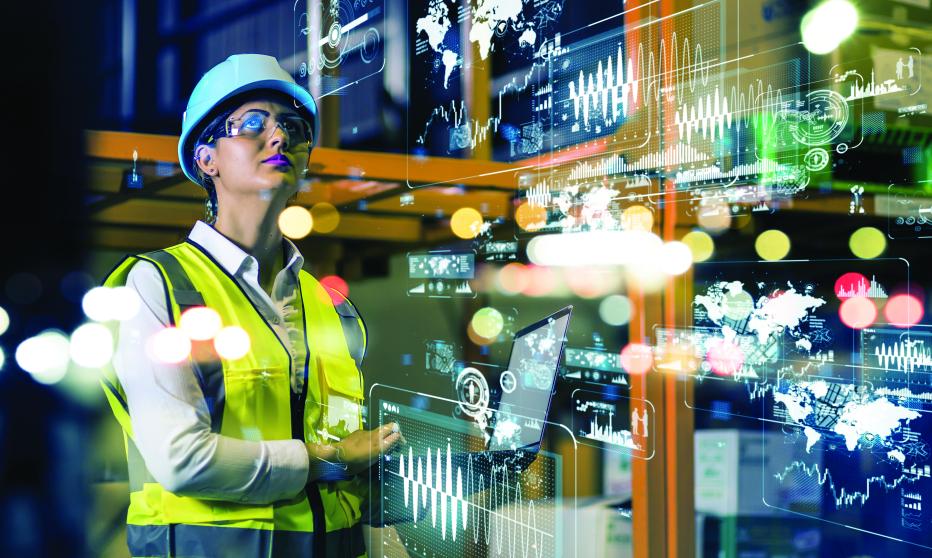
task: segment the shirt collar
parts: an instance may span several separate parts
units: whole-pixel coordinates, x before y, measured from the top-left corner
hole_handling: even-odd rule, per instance
[[[198,219],[187,238],[198,244],[214,258],[226,272],[233,276],[237,275],[244,266],[256,273],[258,265],[255,258],[246,252],[212,226]],[[283,237],[285,253],[284,258],[286,262],[285,269],[289,269],[297,276],[299,270],[303,267],[304,259],[301,253],[291,240]]]

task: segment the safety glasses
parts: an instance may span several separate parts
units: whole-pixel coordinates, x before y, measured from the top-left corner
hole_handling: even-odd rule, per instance
[[[230,118],[226,121],[223,135],[215,134],[215,138],[224,137],[235,137],[258,138],[270,130],[274,130],[276,126],[281,128],[287,137],[289,149],[305,148],[313,141],[313,133],[310,122],[296,114],[281,114],[274,117],[266,111],[259,109],[251,109],[238,118]]]

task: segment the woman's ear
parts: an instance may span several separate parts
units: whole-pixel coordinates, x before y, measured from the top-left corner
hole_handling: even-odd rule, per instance
[[[214,155],[214,150],[212,147],[205,145],[200,145],[196,148],[195,155],[195,159],[200,170],[209,176],[216,176],[218,172]]]

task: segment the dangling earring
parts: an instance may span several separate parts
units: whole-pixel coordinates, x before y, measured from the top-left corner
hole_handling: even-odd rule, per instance
[[[205,222],[212,225],[216,222],[218,215],[218,205],[216,196],[216,192],[211,183],[211,186],[208,190],[208,195],[205,201]]]
[[[216,222],[217,215],[212,201],[209,196],[205,201],[205,222],[212,225]]]

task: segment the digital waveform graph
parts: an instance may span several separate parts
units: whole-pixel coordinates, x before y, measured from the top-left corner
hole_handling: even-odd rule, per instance
[[[918,339],[911,339],[907,337],[897,342],[892,343],[888,346],[885,341],[874,347],[873,356],[878,366],[885,369],[893,369],[905,372],[923,371],[932,373],[932,347],[926,346],[924,340]]]
[[[677,98],[708,83],[711,63],[704,60],[702,44],[687,37],[678,37],[675,31],[655,42],[625,45],[615,36],[594,42],[584,41],[568,49],[570,66],[565,72],[553,60],[555,79],[559,86],[554,104],[567,110],[557,122],[570,121],[569,132],[600,132],[615,125],[644,108],[644,121],[648,130],[659,113],[662,98],[661,89],[669,86]],[[590,62],[593,52],[602,52],[594,63]],[[579,64],[573,56],[578,56],[583,62]]]
[[[423,558],[444,558],[448,556],[518,558],[539,558],[558,555],[565,542],[575,540],[575,530],[561,522],[563,455],[540,449],[532,461],[520,460],[521,452],[485,452],[487,433],[473,423],[452,416],[457,402],[417,394],[436,403],[430,410],[395,402],[401,397],[407,402],[411,392],[377,384],[372,400],[378,401],[378,424],[397,423],[406,440],[406,448],[378,460],[376,475],[369,478],[378,485],[369,491],[374,524],[393,525],[395,529],[383,529],[378,535],[386,548],[402,544],[407,556]],[[383,394],[391,394],[392,400],[385,399]]]
[[[390,472],[403,480],[403,505],[412,512],[414,524],[425,521],[429,509],[431,527],[440,531],[441,540],[456,541],[458,536],[471,535],[473,543],[490,545],[497,553],[512,557],[542,557],[548,540],[554,539],[554,534],[546,529],[544,520],[539,522],[534,500],[524,500],[521,484],[516,474],[506,466],[487,463],[480,465],[477,461],[487,459],[479,455],[467,459],[464,473],[462,459],[455,459],[449,442],[445,450],[428,448],[426,456],[415,456],[413,449],[409,447],[407,458],[403,454],[399,457],[397,472]],[[493,516],[500,521],[492,522],[488,516]]]
[[[589,73],[587,81],[583,70],[579,69],[578,82],[569,81],[569,99],[573,102],[575,121],[572,131],[579,131],[580,112],[584,127],[589,128],[591,115],[601,118],[605,125],[612,125],[628,115],[629,107],[637,103],[638,93],[638,82],[635,77],[633,64],[629,59],[626,72],[621,46],[619,44],[614,66],[611,55],[607,58],[603,72],[603,61],[599,59],[595,75]]]
[[[685,142],[690,143],[694,133],[700,133],[703,138],[713,141],[717,138],[725,137],[725,128],[732,129],[732,114],[729,109],[728,98],[721,95],[717,86],[713,93],[705,95],[704,100],[700,95],[698,102],[690,104],[684,103],[674,112],[674,122],[676,126],[681,140],[685,137]]]

